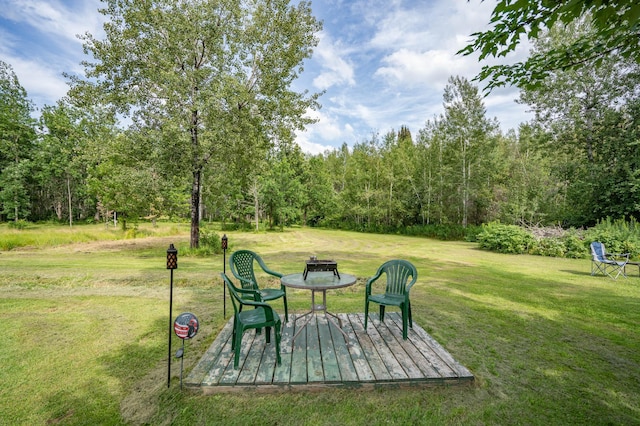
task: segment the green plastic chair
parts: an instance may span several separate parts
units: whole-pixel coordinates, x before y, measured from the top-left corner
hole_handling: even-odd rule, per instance
[[[281,365],[280,347],[281,335],[281,320],[279,316],[271,306],[263,302],[250,300],[252,298],[260,298],[255,290],[237,288],[226,275],[225,273],[221,273],[222,278],[229,291],[234,309],[232,340],[232,350],[234,350],[234,369],[238,369],[242,338],[245,330],[266,328],[266,343],[270,343],[271,328],[274,328],[276,348],[277,364]],[[242,306],[250,306],[255,309],[242,310]],[[249,298],[245,298],[241,295],[249,296]]]
[[[380,305],[379,312],[380,321],[384,322],[385,306],[395,306],[399,307],[402,313],[403,331],[403,339],[406,340],[408,334],[407,325],[412,328],[411,306],[409,295],[411,288],[417,280],[417,271],[414,265],[405,260],[396,260],[386,261],[378,270],[375,275],[368,280],[366,284],[365,317],[365,321],[364,326],[366,331],[368,320],[369,301]],[[384,274],[386,277],[386,285],[384,294],[372,294],[372,290],[373,284]]]
[[[260,256],[254,252],[249,250],[238,250],[233,253],[229,260],[232,273],[240,282],[243,289],[257,290],[260,296],[260,300],[265,302],[281,298],[283,298],[285,317],[285,322],[288,322],[288,310],[286,292],[286,287],[281,284],[279,289],[269,288],[260,288],[257,281],[254,271],[254,265],[256,262],[264,272],[270,275],[278,278],[282,278],[283,274],[274,271],[268,268]]]

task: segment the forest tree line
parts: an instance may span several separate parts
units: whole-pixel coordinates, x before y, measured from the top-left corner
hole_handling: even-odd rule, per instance
[[[305,154],[282,129],[264,130],[250,110],[218,124],[225,127],[213,152],[199,151],[198,179],[194,181],[194,151],[184,150],[185,133],[181,124],[143,117],[124,129],[112,108],[90,103],[77,92],[42,110],[38,119],[32,118],[33,106],[9,64],[0,61],[0,221],[56,221],[69,223],[112,220],[115,211],[122,224],[142,219],[188,219],[197,193],[198,218],[249,227],[281,227],[295,224],[375,231],[395,231],[406,227],[428,225],[475,225],[497,220],[509,224],[559,224],[566,227],[589,226],[604,218],[640,218],[640,68],[637,62],[611,53],[595,67],[554,71],[535,87],[522,89],[518,102],[529,105],[536,118],[504,134],[496,120],[488,117],[480,89],[465,77],[451,76],[443,94],[443,113],[426,119],[423,127],[414,132],[402,125],[385,133],[373,133],[351,147],[346,144],[318,155]],[[536,41],[534,52],[541,53],[566,40],[591,31],[585,22],[553,30]]]

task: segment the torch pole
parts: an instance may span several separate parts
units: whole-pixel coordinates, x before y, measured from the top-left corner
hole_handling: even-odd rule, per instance
[[[169,321],[168,344],[168,368],[167,387],[170,387],[171,367],[171,354],[172,332],[172,316],[173,282],[173,268],[170,271],[170,300]]]
[[[223,280],[223,316],[226,320],[226,286]],[[227,248],[223,249],[223,271],[226,275],[226,249]]]
[[[223,251],[223,272],[226,276],[226,252],[228,245],[228,238],[225,233],[221,239],[221,244]],[[226,318],[226,285],[224,281],[224,279],[222,283],[223,287],[223,316],[225,320]]]
[[[177,258],[178,252],[175,248],[173,244],[170,244],[169,248],[167,251],[167,267],[170,271],[170,296],[169,319],[168,347],[168,368],[167,387],[170,387],[171,369],[171,354],[172,332],[172,315],[173,293],[173,270],[178,267],[177,262]]]

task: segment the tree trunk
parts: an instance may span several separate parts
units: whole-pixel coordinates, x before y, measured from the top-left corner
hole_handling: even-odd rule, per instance
[[[198,155],[199,145],[198,131],[199,115],[198,110],[193,110],[191,114],[191,125],[190,129],[191,139],[191,143],[193,147],[193,156],[192,161],[193,173],[193,177],[191,195],[191,219],[190,242],[190,248],[193,249],[199,248],[199,234],[200,212],[200,201],[201,181],[203,165]],[[194,87],[194,97],[197,95],[198,89]]]
[[[72,226],[72,203],[70,185],[70,179],[68,175],[67,178],[67,193],[68,197],[69,217],[69,221],[70,229]]]
[[[201,170],[194,170],[193,176],[191,200],[191,225],[190,244],[190,248],[194,249],[199,247],[199,243],[200,201],[200,190]]]

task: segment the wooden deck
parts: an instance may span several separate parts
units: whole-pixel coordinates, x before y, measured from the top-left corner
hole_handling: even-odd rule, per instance
[[[231,344],[232,319],[227,323],[209,349],[183,382],[186,387],[206,393],[226,392],[252,389],[258,391],[282,391],[337,387],[418,387],[440,385],[469,384],[475,379],[469,370],[454,360],[452,356],[414,321],[413,329],[409,329],[408,340],[403,341],[401,317],[398,312],[388,312],[384,323],[380,323],[377,314],[370,315],[368,330],[364,331],[364,314],[338,314],[344,330],[349,337],[347,343],[343,335],[321,315],[312,320],[292,343],[297,315],[292,314],[282,330],[281,353],[282,363],[277,367],[273,334],[270,344],[265,344],[264,332],[256,337],[254,331],[246,331],[243,339],[239,368],[234,371]],[[304,319],[297,322],[299,326],[305,323]]]

